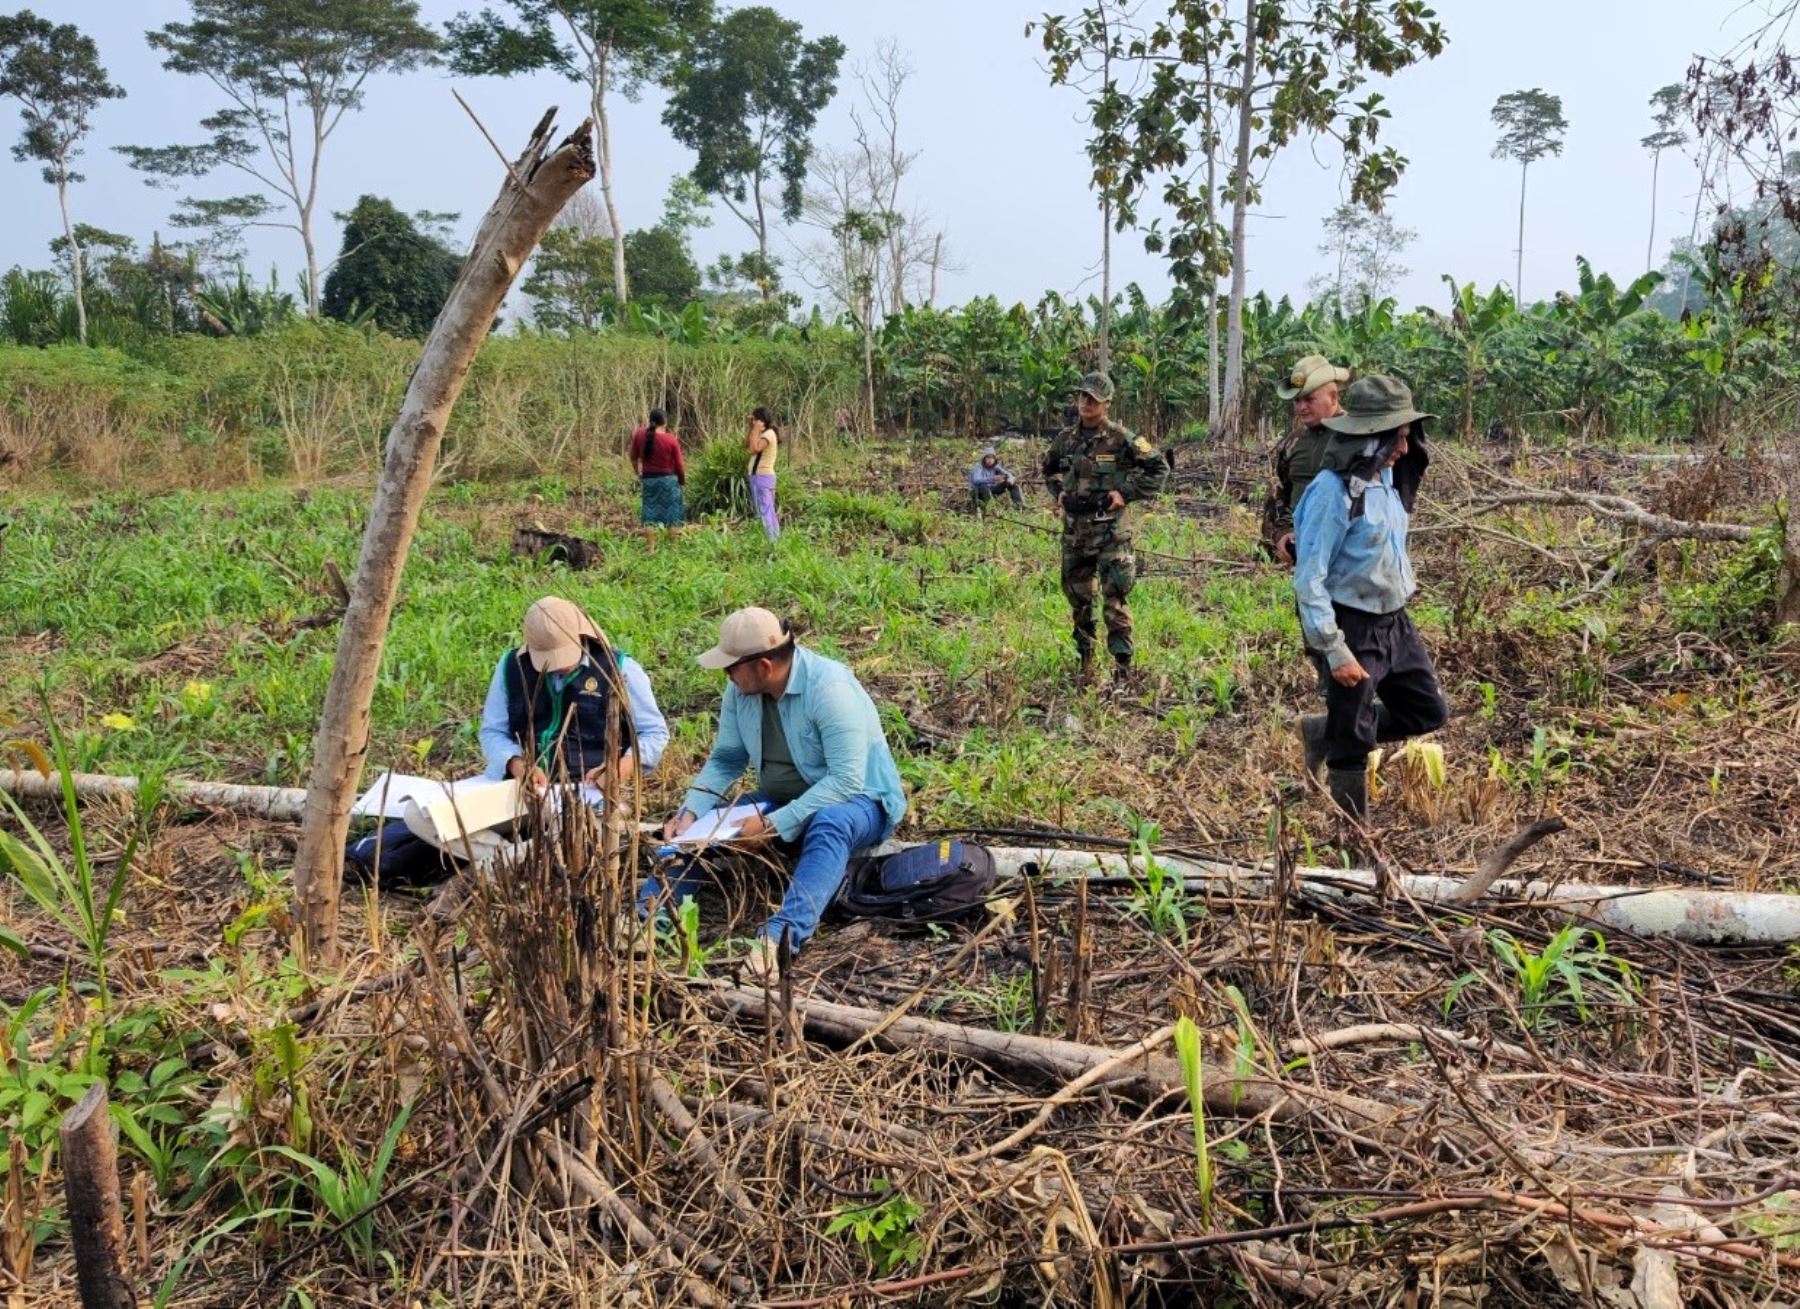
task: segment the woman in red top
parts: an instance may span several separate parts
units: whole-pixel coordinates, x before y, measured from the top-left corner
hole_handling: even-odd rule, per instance
[[[666,416],[663,410],[654,408],[649,415],[648,425],[637,429],[633,436],[630,449],[630,460],[634,474],[641,480],[641,523],[648,525],[681,526],[685,520],[683,489],[685,485],[685,463],[679,438],[666,429]]]

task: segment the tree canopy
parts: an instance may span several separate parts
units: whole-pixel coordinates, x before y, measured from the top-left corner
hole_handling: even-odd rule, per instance
[[[766,186],[780,182],[776,195],[780,213],[789,223],[799,218],[816,117],[835,94],[844,44],[833,35],[806,40],[800,24],[763,5],[734,10],[698,35],[687,62],[676,73],[675,90],[662,118],[678,142],[697,152],[692,178],[704,191],[717,197],[755,233],[762,262],[769,262]]]
[[[427,334],[449,293],[462,258],[420,228],[418,223],[384,198],[364,194],[349,213],[341,216],[345,224],[342,251],[324,283],[322,310],[327,316],[345,321],[368,315],[377,326],[396,335],[419,337]]]
[[[125,96],[124,90],[110,82],[93,40],[71,24],[54,24],[26,9],[12,16],[0,16],[0,96],[18,101],[24,126],[12,153],[19,162],[42,162],[44,180],[57,188],[71,268],[79,339],[86,341],[86,313],[80,237],[68,211],[68,186],[83,179],[71,166],[91,125],[91,114],[102,101]]]
[[[377,73],[411,70],[432,57],[439,41],[419,20],[417,0],[190,0],[193,21],[171,23],[146,35],[151,47],[165,54],[164,68],[206,78],[222,93],[227,105],[199,122],[212,137],[200,144],[118,147],[134,166],[159,183],[231,167],[257,183],[258,191],[222,198],[187,197],[170,221],[181,227],[238,230],[250,225],[289,227],[300,235],[306,253],[308,308],[317,313],[320,278],[312,225],[324,145],[346,115],[362,105],[365,81]],[[270,193],[292,206],[292,219],[278,220]]]

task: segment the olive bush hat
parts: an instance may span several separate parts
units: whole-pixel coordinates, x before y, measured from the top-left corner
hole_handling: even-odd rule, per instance
[[[1342,414],[1323,420],[1323,425],[1334,432],[1353,437],[1375,435],[1391,431],[1404,424],[1414,424],[1416,435],[1423,440],[1423,432],[1417,426],[1436,416],[1415,410],[1410,389],[1396,378],[1380,374],[1370,374],[1356,380],[1343,393],[1340,402],[1344,410]]]
[[[1350,370],[1333,364],[1323,355],[1314,354],[1303,357],[1294,364],[1285,384],[1278,384],[1275,389],[1279,397],[1285,400],[1292,400],[1312,393],[1325,385],[1333,383],[1343,384],[1350,380]]]

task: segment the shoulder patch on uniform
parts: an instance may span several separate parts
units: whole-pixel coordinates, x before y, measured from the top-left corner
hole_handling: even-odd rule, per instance
[[[1154,448],[1148,440],[1140,436],[1135,438],[1134,445],[1136,452],[1142,455],[1148,456],[1154,454]]]

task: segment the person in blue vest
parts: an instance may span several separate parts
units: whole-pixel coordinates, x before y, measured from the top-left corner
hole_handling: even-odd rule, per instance
[[[642,665],[614,648],[596,624],[574,602],[549,595],[530,605],[523,619],[523,642],[500,656],[486,697],[479,736],[490,779],[516,778],[541,788],[552,780],[585,781],[598,786],[608,762],[609,740],[616,749],[620,781],[655,768],[669,740],[669,730]]]
[[[741,608],[723,621],[718,644],[697,657],[701,666],[726,673],[717,735],[708,760],[663,834],[671,842],[729,797],[747,768],[755,773],[755,790],[737,802],[764,805],[763,813],[745,823],[734,839],[736,844],[772,844],[794,860],[793,874],[778,910],[761,929],[745,965],[754,976],[772,979],[778,974],[778,945],[784,932],[795,951],[813,935],[821,916],[843,882],[852,856],[890,836],[907,809],[900,778],[874,703],[848,667],[797,645],[788,624],[764,608]],[[665,875],[648,878],[640,895],[640,914],[698,895],[696,860],[677,858]]]

